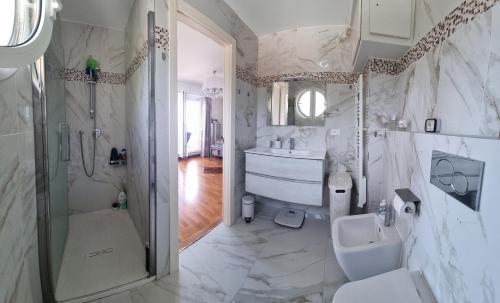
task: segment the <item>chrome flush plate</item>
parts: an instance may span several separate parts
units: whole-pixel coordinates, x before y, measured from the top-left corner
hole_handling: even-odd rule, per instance
[[[431,170],[430,175],[430,182],[434,185],[466,206],[476,211],[479,211],[481,191],[484,167],[484,162],[471,159],[434,150],[432,154]]]

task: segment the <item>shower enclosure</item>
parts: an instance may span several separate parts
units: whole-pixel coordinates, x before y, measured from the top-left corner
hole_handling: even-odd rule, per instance
[[[131,9],[127,26],[122,31],[66,20],[55,23],[53,37],[46,54],[32,66],[35,133],[35,144],[40,267],[44,302],[57,302],[103,296],[114,290],[135,286],[156,274],[155,225],[156,212],[155,171],[155,109],[153,100],[154,58],[154,13],[140,10],[142,0],[136,0]],[[85,58],[94,54],[103,61],[95,81],[85,76]],[[143,27],[147,57],[141,54],[143,43],[137,36],[137,29]],[[119,162],[109,160],[112,149],[122,151]],[[126,192],[127,204],[116,205],[119,192]],[[117,56],[122,56],[118,64],[113,63]]]

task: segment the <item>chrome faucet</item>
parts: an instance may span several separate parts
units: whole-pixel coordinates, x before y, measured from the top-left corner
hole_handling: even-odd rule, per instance
[[[289,138],[289,150],[294,150],[295,148],[295,139],[293,138]]]
[[[384,226],[389,227],[391,224],[391,219],[392,215],[391,206],[388,204],[383,205],[385,206],[380,206],[377,210],[376,212],[378,216],[379,215],[384,214]]]

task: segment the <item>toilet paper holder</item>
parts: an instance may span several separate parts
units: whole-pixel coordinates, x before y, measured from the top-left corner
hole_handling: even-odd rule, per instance
[[[404,203],[408,202],[412,202],[415,204],[416,210],[416,212],[417,216],[420,212],[420,205],[421,201],[420,200],[411,190],[407,188],[402,188],[404,189],[396,189],[395,191],[396,193],[401,199]]]

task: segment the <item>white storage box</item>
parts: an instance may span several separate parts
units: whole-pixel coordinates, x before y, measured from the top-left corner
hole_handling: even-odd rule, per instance
[[[338,217],[349,215],[350,211],[350,207],[352,184],[352,180],[351,176],[347,173],[338,173],[340,174],[331,175],[328,182],[330,193],[330,211],[331,221]]]

